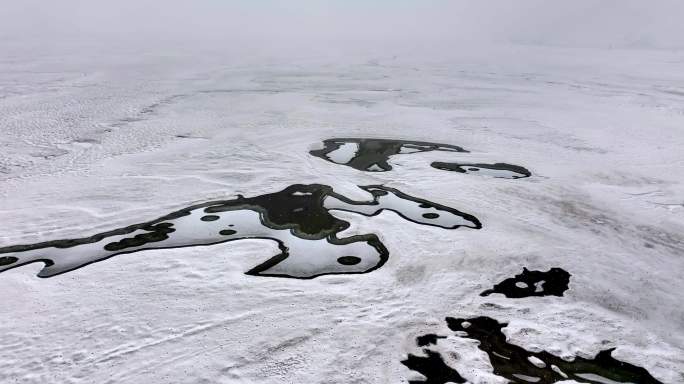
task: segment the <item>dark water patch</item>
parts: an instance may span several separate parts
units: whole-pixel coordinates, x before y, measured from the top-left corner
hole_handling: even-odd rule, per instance
[[[437,343],[438,339],[444,339],[447,337],[445,336],[441,336],[434,334],[425,334],[427,335],[418,336],[416,339],[416,344],[420,347],[432,345],[434,345]]]
[[[493,293],[500,293],[509,298],[521,298],[533,296],[562,296],[568,288],[571,274],[560,268],[552,268],[547,271],[531,271],[523,267],[523,272],[511,278],[506,279],[496,285],[491,289],[485,291],[480,294],[482,296],[487,296]]]
[[[570,379],[583,383],[638,383],[642,384],[659,383],[646,369],[614,359],[611,355],[614,348],[601,351],[593,358],[589,359],[577,356],[570,362],[545,351],[539,352],[530,352],[519,346],[508,343],[502,329],[508,325],[487,317],[477,317],[469,319],[447,318],[448,327],[464,337],[480,341],[478,348],[487,353],[494,370],[494,374],[504,377],[516,383],[534,382],[539,383],[552,383]]]
[[[645,369],[616,359],[611,356],[614,348],[601,351],[593,358],[576,357],[569,361],[545,351],[537,352],[528,351],[521,347],[508,342],[502,329],[508,325],[488,317],[460,318],[446,318],[448,327],[459,337],[477,340],[479,349],[486,353],[493,368],[493,373],[514,383],[533,383],[546,384],[569,380],[574,380],[578,382],[596,384],[619,383],[662,384]],[[440,363],[446,365],[438,352],[425,348],[423,350],[428,357],[422,357],[417,361],[415,356],[409,354],[409,360],[415,363],[407,367],[420,373],[432,380],[439,380],[451,367],[444,368]],[[437,383],[444,383],[444,381],[426,381]],[[460,383],[466,380],[456,381]]]
[[[231,200],[212,201],[191,206],[171,213],[152,221],[132,225],[83,238],[59,240],[0,248],[0,272],[29,263],[41,261],[46,265],[39,273],[39,277],[51,277],[121,254],[149,250],[211,245],[244,239],[267,239],[277,242],[280,253],[246,272],[250,275],[300,278],[305,279],[327,274],[366,273],[383,266],[390,254],[375,233],[340,238],[337,234],[350,227],[350,223],[335,216],[334,211],[345,211],[366,216],[375,216],[386,210],[395,212],[402,218],[420,224],[449,229],[454,229],[463,226],[476,229],[482,228],[479,220],[473,216],[442,205],[405,194],[395,189],[378,185],[360,187],[371,195],[367,201],[355,201],[337,193],[329,186],[317,184],[306,185],[296,184],[278,192],[249,198],[241,196]]]
[[[408,384],[436,384],[459,383],[465,383],[466,381],[457,371],[446,364],[440,354],[425,348],[424,352],[426,356],[417,356],[410,353],[406,360],[400,361],[406,367],[425,376],[426,380],[411,380]]]
[[[18,258],[10,256],[3,256],[5,257],[0,257],[0,266],[9,265],[16,263],[18,260]]]
[[[361,259],[355,256],[342,256],[337,259],[338,263],[345,265],[355,265],[361,262]]]
[[[471,215],[446,206],[408,195],[396,189],[377,185],[359,187],[371,194],[374,199],[374,203],[364,204],[355,203],[348,199],[338,199],[339,195],[326,198],[324,205],[327,209],[345,211],[362,214],[368,216],[374,216],[385,210],[393,211],[403,218],[415,223],[449,229],[454,229],[462,226],[477,229],[483,227],[478,219]]]
[[[121,251],[126,249],[139,247],[149,243],[165,241],[169,238],[168,234],[174,232],[173,223],[161,223],[154,225],[142,228],[147,232],[134,235],[133,237],[125,237],[121,240],[105,244],[103,248],[107,251]]]
[[[461,152],[469,152],[464,149],[455,145],[433,143],[429,142],[383,139],[345,138],[323,140],[324,148],[319,150],[312,150],[309,154],[331,162],[352,167],[358,170],[370,172],[384,172],[392,169],[388,162],[389,158],[394,155],[434,151]]]
[[[531,176],[531,172],[525,168],[521,166],[504,163],[485,164],[481,163],[460,163],[434,162],[430,165],[437,169],[462,173],[475,173],[489,176],[497,178],[503,178],[514,179],[523,178]]]
[[[366,172],[385,172],[393,169],[388,160],[395,155],[434,151],[438,151],[468,153],[468,151],[458,146],[429,142],[383,139],[359,138],[336,138],[324,140],[322,149],[313,150],[308,153],[312,155],[337,164],[344,165]],[[461,173],[475,173],[497,178],[517,179],[531,176],[531,172],[524,167],[505,163],[495,163],[491,164],[479,163],[464,163],[434,162],[430,164],[433,168]]]

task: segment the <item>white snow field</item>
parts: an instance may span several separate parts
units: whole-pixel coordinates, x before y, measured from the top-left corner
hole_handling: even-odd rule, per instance
[[[276,253],[276,242],[252,239],[208,246],[153,250],[121,255],[55,277],[39,278],[40,262],[0,272],[0,383],[246,383],[402,383],[422,377],[400,363],[409,353],[420,354],[414,337],[426,333],[449,334],[444,317],[487,316],[506,323],[509,341],[532,351],[544,350],[562,357],[589,357],[614,346],[613,357],[644,368],[662,383],[684,383],[684,51],[584,49],[514,46],[431,57],[400,52],[269,60],[201,52],[156,54],[125,47],[42,49],[4,44],[0,64],[0,247],[82,237],[152,219],[200,202],[276,192],[292,184],[322,183],[357,201],[369,196],[356,186],[381,184],[476,216],[484,228],[451,230],[410,222],[387,210],[372,218],[344,211],[333,214],[353,224],[344,235],[376,233],[389,251],[388,262],[367,274],[321,276],[307,280],[244,274]],[[471,153],[431,152],[400,154],[390,158],[391,172],[365,172],[309,155],[327,138],[360,137],[417,140],[461,146]],[[512,299],[496,293],[482,298],[481,292],[523,271],[560,267],[572,275],[565,295]],[[470,383],[503,383],[473,340],[452,337],[442,357]],[[432,161],[517,164],[531,170],[530,178],[506,179],[444,171],[429,167]],[[334,156],[342,163],[353,155],[351,145]]]

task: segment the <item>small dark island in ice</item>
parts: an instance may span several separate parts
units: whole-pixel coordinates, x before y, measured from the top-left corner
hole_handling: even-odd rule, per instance
[[[335,138],[323,140],[324,148],[310,151],[312,155],[337,164],[345,165],[362,171],[373,172],[383,172],[391,170],[392,166],[387,162],[392,155],[434,151],[459,152],[469,152],[462,148],[452,145],[427,142],[386,139],[360,138]]]
[[[449,328],[461,337],[477,340],[479,349],[487,353],[495,375],[503,377],[513,383],[530,383],[545,384],[571,380],[578,382],[595,384],[618,383],[661,384],[645,369],[616,359],[611,356],[613,349],[602,350],[593,358],[576,357],[569,361],[545,351],[537,352],[528,351],[521,347],[508,342],[502,329],[508,325],[488,317],[462,318],[450,318],[446,319]],[[456,370],[446,364],[440,353],[428,348],[423,348],[424,356],[409,354],[407,359],[401,363],[426,377],[424,381],[410,381],[410,383],[419,383],[444,384],[449,382],[462,383],[467,382]],[[421,340],[422,336],[417,338],[418,346],[425,347]]]
[[[153,249],[161,249],[211,245],[244,239],[268,239],[277,242],[281,252],[246,273],[252,275],[301,278],[305,279],[327,274],[365,273],[381,267],[388,258],[389,252],[374,233],[338,238],[338,233],[348,228],[351,224],[334,216],[330,211],[345,211],[373,217],[385,210],[393,211],[403,218],[416,223],[450,229],[463,226],[476,229],[482,228],[480,222],[473,216],[455,209],[410,196],[392,188],[377,185],[360,187],[373,197],[368,201],[353,201],[333,191],[332,187],[318,184],[305,185],[295,184],[279,192],[248,198],[241,196],[232,200],[212,201],[188,207],[154,220],[82,238],[50,241],[26,245],[18,245],[0,248],[0,272],[33,262],[42,262],[46,265],[39,273],[39,277],[49,277],[121,254]]]
[[[432,162],[431,166],[437,169],[462,173],[471,173],[489,176],[496,178],[501,178],[514,179],[523,178],[531,176],[531,172],[525,168],[521,166],[504,163],[485,164],[481,163],[460,163]]]
[[[552,268],[547,271],[531,271],[523,267],[523,272],[511,278],[506,279],[496,285],[491,289],[485,291],[480,294],[482,296],[487,296],[493,293],[500,293],[509,298],[521,298],[533,296],[562,296],[567,289],[571,275],[566,271],[560,268]]]

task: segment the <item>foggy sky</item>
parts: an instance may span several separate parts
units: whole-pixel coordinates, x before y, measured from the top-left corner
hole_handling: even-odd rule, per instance
[[[227,44],[320,47],[327,45],[364,44],[381,47],[385,44],[444,44],[515,43],[584,47],[684,48],[684,0],[574,0],[570,1],[534,0],[467,1],[461,0],[296,0],[286,1],[264,0],[67,0],[53,1],[31,0],[0,0],[0,36],[5,42],[38,41],[46,42],[76,39],[154,44],[166,42],[190,42],[198,44]]]

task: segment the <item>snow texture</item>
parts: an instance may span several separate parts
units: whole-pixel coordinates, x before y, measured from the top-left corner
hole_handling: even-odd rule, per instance
[[[342,235],[377,233],[390,254],[383,267],[367,274],[322,276],[305,280],[245,275],[243,271],[278,252],[274,242],[256,239],[198,247],[153,250],[123,255],[45,280],[35,277],[42,265],[28,265],[0,273],[0,383],[400,383],[421,378],[399,362],[415,351],[415,336],[429,334],[446,335],[444,318],[487,316],[509,324],[505,329],[509,341],[530,351],[547,351],[561,357],[590,356],[613,347],[613,357],[644,368],[663,383],[684,383],[684,116],[684,53],[677,51],[610,50],[514,46],[434,58],[408,53],[270,60],[170,51],[161,56],[119,46],[42,50],[3,41],[0,76],[0,247],[84,236],[124,226],[205,201],[271,193],[296,183],[329,185],[354,201],[368,197],[357,185],[382,185],[475,215],[483,224],[482,230],[451,230],[409,222],[388,210],[372,217],[337,210],[334,215],[352,224]],[[471,153],[427,152],[393,156],[389,172],[364,172],[309,155],[324,140],[336,137],[366,137],[426,141],[461,146]],[[565,295],[512,299],[478,294],[525,269],[545,271],[556,266],[573,275]],[[441,354],[470,383],[502,383],[474,340],[454,336],[438,342],[457,354]],[[431,168],[434,161],[476,164],[509,163],[528,168],[533,176],[517,179],[481,177]],[[353,147],[344,147],[331,159],[342,164]]]

